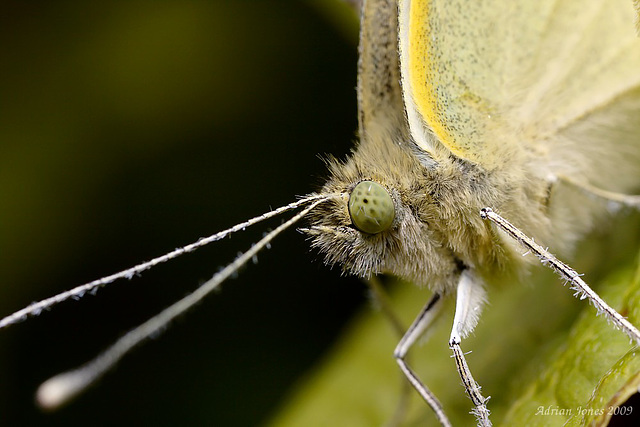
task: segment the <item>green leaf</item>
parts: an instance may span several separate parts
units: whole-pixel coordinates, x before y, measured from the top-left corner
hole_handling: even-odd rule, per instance
[[[473,336],[462,342],[470,366],[485,395],[491,396],[489,407],[495,425],[551,426],[567,424],[574,426],[606,421],[610,406],[621,404],[636,391],[640,381],[640,360],[625,334],[615,329],[586,302],[575,299],[568,288],[550,272],[540,268],[525,280],[530,286],[513,283],[489,287],[489,303]],[[436,425],[435,417],[413,390],[403,394],[407,389],[392,356],[398,337],[382,314],[367,307],[349,327],[321,365],[293,390],[291,396],[271,421],[274,426],[315,426],[334,425],[367,426],[390,423],[401,399],[406,396],[408,400],[399,425]],[[429,388],[437,395],[454,425],[472,425],[471,404],[460,383],[447,343],[453,308],[450,302],[427,344],[414,348],[410,353],[411,363]],[[595,286],[605,300],[636,325],[640,324],[640,273],[634,273],[634,266],[627,265],[613,272]],[[405,324],[409,323],[429,296],[429,292],[410,285],[399,283],[392,286],[393,305]]]
[[[570,426],[589,425],[593,422],[605,425],[616,406],[625,402],[631,394],[636,393],[640,382],[640,360],[637,356],[637,346],[633,349],[626,336],[615,330],[600,316],[595,316],[593,307],[585,307],[560,345],[542,361],[544,367],[522,392],[519,398],[514,401],[505,418],[504,423],[514,425],[535,425],[564,424],[568,418]],[[602,297],[637,326],[640,319],[640,276],[636,273],[635,278],[629,269],[622,269],[605,280],[600,287]]]

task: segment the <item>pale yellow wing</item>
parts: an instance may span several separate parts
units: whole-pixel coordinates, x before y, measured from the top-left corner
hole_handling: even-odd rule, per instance
[[[580,161],[584,157],[592,158],[595,149],[606,153],[612,143],[624,145],[635,156],[638,150],[638,123],[630,123],[628,118],[636,113],[636,122],[640,121],[637,89],[640,83],[640,41],[635,34],[632,0],[483,1],[436,0],[400,0],[400,31],[401,69],[405,106],[412,136],[418,145],[435,156],[453,154],[490,170],[498,168],[523,150],[534,150],[549,155],[549,164],[553,172],[553,155],[578,152],[576,169],[586,168]],[[601,135],[595,138],[589,124],[596,123]],[[620,123],[625,123],[626,129],[619,130]],[[617,134],[607,134],[613,128]]]

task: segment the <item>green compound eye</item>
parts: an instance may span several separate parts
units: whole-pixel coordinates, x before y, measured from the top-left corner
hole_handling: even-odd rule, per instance
[[[351,219],[356,228],[363,232],[371,234],[377,234],[389,228],[393,222],[395,215],[395,211],[393,202],[387,190],[380,185],[371,181],[361,181],[353,190],[350,196],[348,206]]]

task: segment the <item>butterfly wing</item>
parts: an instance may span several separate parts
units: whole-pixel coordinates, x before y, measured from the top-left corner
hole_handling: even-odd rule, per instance
[[[599,147],[598,152],[609,150],[602,137],[591,134],[585,122],[598,122],[600,127],[617,128],[630,113],[639,113],[637,90],[640,79],[640,46],[634,30],[634,12],[631,2],[626,0],[509,2],[505,1],[460,1],[400,0],[400,32],[401,68],[405,105],[412,136],[419,147],[435,156],[453,154],[490,170],[499,168],[523,150],[534,150],[543,157],[548,154],[587,153],[581,158],[596,158],[593,147]],[[622,130],[630,152],[637,152],[637,132]],[[549,172],[555,172],[554,159],[549,158]],[[615,144],[620,144],[620,135],[616,135]]]
[[[369,0],[364,2],[361,14],[361,27],[359,51],[358,78],[358,92],[359,132],[362,140],[366,140],[366,135],[381,129],[386,133],[406,133],[406,126],[400,81],[397,35],[398,17],[396,0]]]

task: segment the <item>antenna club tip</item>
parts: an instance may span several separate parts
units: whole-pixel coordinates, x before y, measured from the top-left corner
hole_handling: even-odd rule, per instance
[[[70,373],[64,373],[53,377],[41,384],[37,390],[35,399],[39,407],[47,411],[53,411],[58,409],[62,406],[67,403],[81,391],[83,387],[77,375]]]

